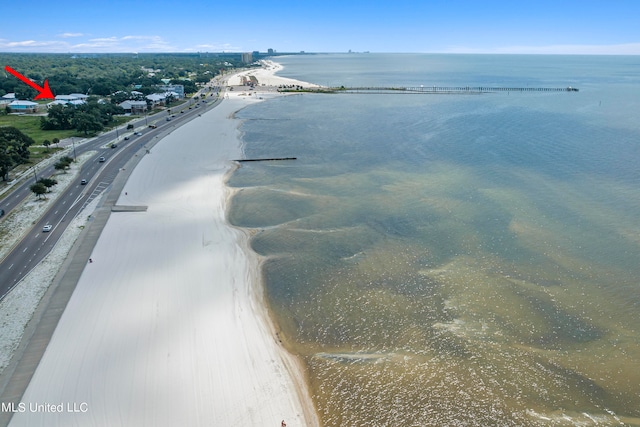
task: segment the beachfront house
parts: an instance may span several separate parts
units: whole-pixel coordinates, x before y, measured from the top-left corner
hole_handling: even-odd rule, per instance
[[[164,94],[154,93],[156,94],[151,94],[146,96],[146,99],[150,101],[151,105],[152,108],[159,105],[165,105],[166,95]]]
[[[182,99],[186,96],[185,95],[184,85],[176,84],[171,85],[167,84],[168,85],[159,85],[158,88],[163,91],[165,92],[169,92],[173,93],[175,98],[178,99]]]
[[[7,94],[0,97],[0,107],[2,108],[6,108],[9,104],[15,100],[15,94],[13,93],[7,93]]]
[[[78,100],[87,100],[89,97],[89,95],[77,93],[71,93],[73,94],[65,95],[56,95],[55,98],[57,100],[65,100],[69,101]]]
[[[88,95],[80,94],[72,94],[68,95],[56,95],[54,101],[47,104],[47,109],[54,105],[64,105],[79,106],[85,104],[88,97]]]
[[[157,93],[151,94],[146,96],[146,98],[151,104],[151,108],[161,105],[165,105],[179,98],[179,94],[175,92],[167,92],[163,93]]]
[[[125,113],[134,114],[144,114],[147,110],[147,101],[126,100],[118,105],[124,109]]]
[[[49,108],[55,105],[63,105],[77,106],[85,104],[86,102],[82,100],[69,100],[57,99],[45,105]]]
[[[12,112],[17,113],[23,112],[21,113],[32,113],[36,111],[38,104],[35,102],[23,100],[15,100],[8,104],[8,105]]]

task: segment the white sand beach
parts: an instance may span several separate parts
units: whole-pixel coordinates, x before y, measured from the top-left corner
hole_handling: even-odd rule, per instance
[[[277,87],[283,85],[289,86],[293,85],[308,88],[319,88],[323,86],[290,78],[286,78],[276,75],[277,72],[282,70],[283,66],[281,64],[268,60],[260,60],[261,67],[239,72],[228,78],[228,84],[234,86],[242,84],[242,77],[254,76],[258,82],[258,88],[263,85]]]
[[[73,295],[22,400],[26,410],[13,416],[10,426],[280,426],[283,419],[289,427],[318,425],[297,361],[279,345],[264,309],[258,258],[248,247],[248,235],[226,223],[225,212],[231,194],[224,184],[226,175],[235,167],[230,160],[242,157],[237,121],[230,116],[257,98],[236,95],[191,122],[172,131],[145,156],[133,172],[122,193],[118,205],[148,205],[147,212],[113,212],[109,218]]]

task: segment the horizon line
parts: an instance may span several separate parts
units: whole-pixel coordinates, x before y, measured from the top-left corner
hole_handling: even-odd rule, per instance
[[[44,55],[135,55],[162,54],[180,54],[187,55],[191,54],[195,55],[199,54],[240,55],[247,53],[257,53],[263,56],[304,55],[329,54],[414,54],[437,55],[512,55],[545,56],[640,56],[640,52],[636,53],[621,53],[615,52],[609,53],[597,52],[593,53],[585,52],[528,52],[506,51],[435,51],[431,52],[417,51],[354,51],[350,50],[346,51],[291,51],[275,52],[271,53],[259,51],[246,51],[146,51],[142,52],[124,51],[100,52],[95,51],[61,52],[49,52],[43,51],[39,52],[29,51],[0,51],[0,54],[21,54]]]

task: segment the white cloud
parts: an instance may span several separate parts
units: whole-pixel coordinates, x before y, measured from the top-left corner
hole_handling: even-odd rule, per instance
[[[87,40],[91,43],[101,44],[103,43],[108,44],[112,44],[117,42],[119,38],[113,37],[104,37],[100,38],[95,38]]]
[[[154,51],[163,51],[165,52],[176,51],[176,47],[172,45],[159,36],[149,36],[127,35],[128,36],[118,37],[114,36],[89,39],[87,42],[74,45],[73,49],[77,51],[84,50],[94,52],[94,51],[109,52]]]
[[[65,49],[66,43],[55,40],[23,40],[15,41],[0,39],[0,50],[7,52],[25,52],[29,51],[52,52]]]
[[[58,37],[65,38],[70,38],[81,37],[86,36],[86,34],[80,33],[72,33],[66,32],[68,33],[63,33],[58,35]]]
[[[82,52],[108,53],[131,52],[143,52],[147,51],[160,52],[177,52],[185,49],[179,49],[165,40],[161,36],[153,35],[149,36],[143,35],[109,36],[111,37],[97,37],[83,40],[82,38],[86,36],[79,33],[64,33],[68,36],[60,35],[63,38],[69,38],[76,37],[75,43],[69,43],[68,41],[54,40],[34,40],[12,41],[4,39],[0,39],[0,51],[11,52],[40,52],[53,53]],[[72,37],[71,34],[77,34]]]
[[[228,43],[216,43],[212,44],[199,44],[192,48],[187,49],[193,51],[214,51],[212,52],[225,51],[238,52],[243,50],[242,48]]]

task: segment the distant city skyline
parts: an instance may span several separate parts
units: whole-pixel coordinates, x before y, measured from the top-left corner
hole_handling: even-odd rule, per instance
[[[73,0],[54,3],[35,0],[29,3],[30,16],[24,9],[24,2],[4,2],[2,8],[3,23],[0,27],[0,52],[86,53],[149,52],[265,52],[270,48],[280,52],[363,52],[573,54],[605,54],[640,55],[640,32],[638,24],[640,1],[634,0],[563,0],[528,2],[497,0],[472,1],[466,0],[400,1],[381,3],[359,0],[341,2],[330,0],[314,3],[287,0],[227,2],[217,3],[196,0],[184,4],[165,0],[132,2],[116,0],[103,4]]]

